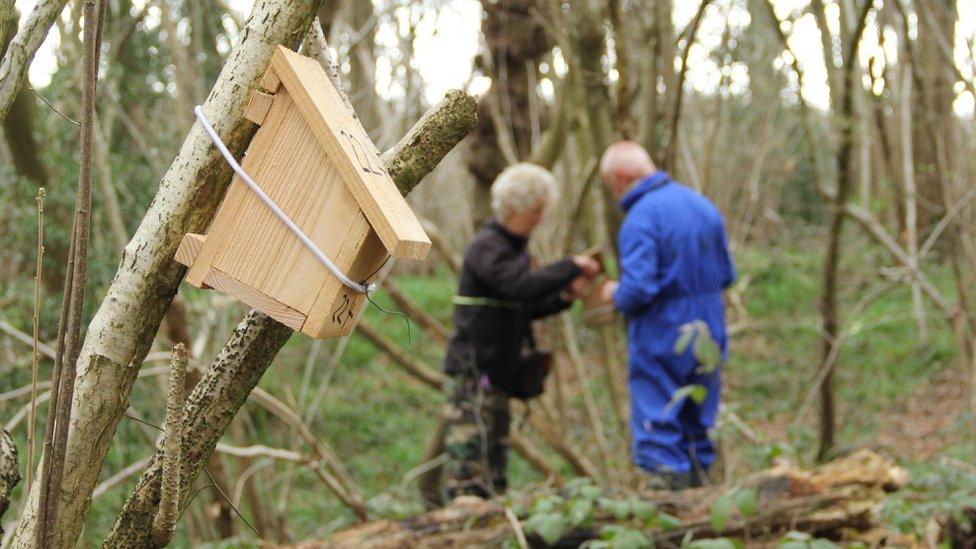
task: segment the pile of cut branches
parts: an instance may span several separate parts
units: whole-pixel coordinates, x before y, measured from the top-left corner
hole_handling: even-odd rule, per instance
[[[790,540],[798,547],[818,547],[811,539],[863,541],[871,545],[893,542],[877,523],[877,511],[888,492],[902,488],[909,475],[885,456],[863,449],[807,472],[784,464],[748,477],[736,486],[714,486],[680,492],[625,492],[604,490],[586,479],[575,479],[560,487],[523,496],[494,499],[460,498],[448,507],[400,521],[379,520],[339,532],[326,541],[302,543],[295,548],[336,547],[398,548],[403,547],[532,546],[576,547],[585,542],[591,547],[712,547],[751,546]],[[717,540],[721,545],[702,544],[693,540]]]

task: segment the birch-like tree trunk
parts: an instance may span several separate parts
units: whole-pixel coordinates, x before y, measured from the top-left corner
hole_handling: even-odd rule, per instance
[[[21,478],[19,471],[18,451],[11,437],[7,431],[0,427],[0,520],[9,506],[11,496],[16,485],[20,482]],[[1,522],[0,524],[0,535],[4,532]]]
[[[67,3],[67,0],[39,0],[16,33],[0,62],[0,122],[5,118],[25,79],[26,73],[31,61],[47,35],[52,25]],[[0,5],[5,3],[0,0]],[[0,6],[0,12],[4,8]]]
[[[192,492],[189,488],[212,453],[218,441],[293,331],[262,313],[252,310],[244,318],[187,399],[184,411],[180,484],[180,509],[184,507]],[[382,161],[402,194],[407,195],[474,126],[476,113],[476,102],[470,95],[454,90],[440,103],[429,111],[394,148],[383,155]],[[160,503],[163,453],[159,446],[132,494],[128,499],[105,543],[104,547],[136,547],[149,546],[151,541],[150,525]]]
[[[126,407],[140,365],[186,270],[172,259],[184,233],[203,231],[212,217],[230,180],[231,172],[200,127],[194,125],[161,183],[157,194],[133,238],[124,249],[119,269],[88,329],[79,359],[73,409],[65,459],[65,474],[56,524],[53,547],[73,547],[83,525],[91,494],[118,423]],[[307,31],[322,0],[258,0],[204,106],[217,131],[235,154],[241,153],[257,128],[241,116],[249,94],[266,69],[274,47],[280,43],[296,47]],[[36,484],[12,541],[13,548],[31,546],[37,517],[38,493]],[[0,116],[6,110],[0,93]],[[0,80],[0,90],[7,84]]]

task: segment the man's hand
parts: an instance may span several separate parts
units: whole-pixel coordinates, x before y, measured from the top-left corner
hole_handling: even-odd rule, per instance
[[[619,285],[619,282],[614,280],[607,280],[598,290],[600,293],[600,300],[605,303],[613,303],[614,297],[615,294]]]
[[[602,266],[593,258],[589,256],[578,255],[572,257],[572,261],[580,268],[584,276],[589,280],[593,280],[602,270]]]

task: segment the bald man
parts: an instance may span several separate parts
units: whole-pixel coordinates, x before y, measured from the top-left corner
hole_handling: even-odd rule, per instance
[[[619,233],[620,281],[603,286],[603,299],[614,304],[628,319],[629,382],[631,401],[632,456],[635,464],[649,473],[653,488],[679,489],[707,484],[707,472],[715,459],[715,450],[707,432],[714,426],[719,404],[720,380],[718,368],[706,373],[695,357],[691,345],[681,354],[675,347],[683,325],[704,320],[724,359],[728,353],[722,293],[736,278],[721,214],[709,200],[693,190],[671,179],[667,173],[656,168],[645,148],[625,140],[609,147],[600,161],[601,178],[626,213]],[[672,403],[677,390],[696,383],[707,387],[706,398],[700,404],[686,398]]]

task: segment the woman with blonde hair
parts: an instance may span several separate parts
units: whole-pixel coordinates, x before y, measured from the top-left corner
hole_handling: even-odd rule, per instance
[[[528,240],[557,194],[556,180],[550,172],[536,165],[521,163],[509,167],[496,178],[491,190],[493,217],[480,231],[466,249],[454,303],[454,333],[449,343],[444,367],[449,379],[446,388],[449,405],[445,442],[449,460],[445,468],[445,482],[448,499],[464,494],[491,498],[507,489],[506,471],[510,416],[508,398],[531,398],[541,393],[548,368],[547,353],[537,350],[531,327],[532,321],[561,311],[569,307],[586,281],[599,273],[600,267],[594,259],[584,256],[568,257],[534,270],[526,248]]]

